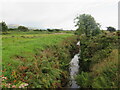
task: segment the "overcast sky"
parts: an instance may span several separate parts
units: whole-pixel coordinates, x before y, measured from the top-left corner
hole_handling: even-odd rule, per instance
[[[118,1],[120,0],[0,0],[0,12],[3,14],[0,14],[1,21],[5,21],[8,24],[13,24],[24,25],[29,27],[44,28],[55,28],[72,29],[76,29],[74,25],[75,25],[74,20],[75,17],[80,14],[87,13],[85,14],[90,14],[94,17],[96,21],[102,25],[102,29],[104,29],[108,26],[112,26],[116,28],[118,28]]]

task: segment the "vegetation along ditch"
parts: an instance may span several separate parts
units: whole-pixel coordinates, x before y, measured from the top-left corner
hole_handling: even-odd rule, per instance
[[[116,34],[112,33],[106,33],[104,32],[100,34],[99,35],[90,37],[86,37],[85,35],[81,35],[80,40],[81,41],[80,46],[81,51],[80,54],[80,70],[79,74],[76,79],[78,84],[79,85],[83,88],[89,87],[90,88],[114,88],[120,87],[119,84],[118,75],[118,46],[119,48],[118,40],[117,32]]]
[[[76,43],[78,42],[78,37],[74,35],[51,35],[50,34],[48,35],[38,36],[37,38],[32,36],[31,35],[26,37],[24,34],[24,37],[18,36],[14,36],[11,43],[7,43],[9,44],[16,45],[15,47],[9,46],[10,47],[6,47],[6,43],[4,42],[9,41],[11,40],[10,36],[9,38],[8,38],[4,36],[3,39],[3,54],[4,52],[3,58],[4,60],[2,64],[3,68],[3,71],[2,71],[4,79],[3,79],[2,83],[2,87],[7,88],[26,88],[24,87],[33,88],[54,88],[63,87],[67,84],[69,77],[69,64],[74,55],[79,51],[78,47],[76,47]],[[49,43],[51,44],[48,46],[49,41],[46,41],[47,44],[47,46],[45,46],[46,44],[42,45],[45,47],[37,48],[39,46],[33,47],[33,46],[38,44],[39,39],[40,37],[43,41],[41,41],[41,43],[45,43],[45,40],[49,39],[50,40],[54,41],[54,43],[57,42],[56,44]],[[19,46],[18,43],[21,43],[21,39],[19,42],[19,37],[20,39],[24,38],[23,42],[28,42],[22,46]],[[6,48],[9,49],[13,49],[11,54],[8,53],[11,51],[6,51]],[[26,48],[26,51],[23,51],[18,48],[18,47],[22,48]],[[38,41],[34,41],[34,44],[29,42],[35,39],[37,39]],[[34,53],[30,53],[32,52],[28,50],[30,48],[34,50]],[[64,38],[58,41],[57,41],[59,38]],[[29,44],[29,47],[28,47],[24,47],[28,45]],[[6,60],[10,57],[9,61]],[[42,36],[43,37],[45,38],[42,39]],[[7,56],[8,54],[9,56],[9,57]]]

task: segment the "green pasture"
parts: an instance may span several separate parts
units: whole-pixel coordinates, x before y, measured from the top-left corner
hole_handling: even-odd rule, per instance
[[[34,55],[39,54],[40,54],[41,51],[45,49],[55,45],[62,41],[63,40],[67,37],[72,36],[72,34],[34,34],[30,35],[26,34],[27,35],[23,34],[25,35],[20,34],[22,35],[3,35],[2,38],[2,59],[3,71],[5,67],[6,68],[9,70],[5,73],[4,73],[5,75],[9,74],[10,68],[16,68],[19,64],[24,63],[16,58],[25,58],[30,62],[32,59],[33,61]],[[11,64],[13,64],[11,65],[15,67],[10,67],[7,65]]]

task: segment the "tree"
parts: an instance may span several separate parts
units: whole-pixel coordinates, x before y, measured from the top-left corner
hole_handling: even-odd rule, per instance
[[[54,29],[54,31],[59,32],[61,30],[59,29]]]
[[[87,36],[94,35],[92,36],[99,34],[100,32],[100,24],[96,23],[95,19],[90,15],[88,14],[83,14],[78,16],[74,19],[76,24],[75,26],[78,27],[76,31],[76,32],[78,35],[83,34],[85,34]]]
[[[107,26],[107,31],[113,32],[117,30],[113,27],[109,26],[108,28]]]
[[[52,29],[47,29],[47,31],[51,32],[55,31]]]
[[[18,29],[19,30],[24,31],[28,31],[29,29],[27,27],[23,26],[19,26]]]
[[[7,32],[8,30],[8,28],[5,22],[1,22],[0,25],[0,30],[3,32]]]

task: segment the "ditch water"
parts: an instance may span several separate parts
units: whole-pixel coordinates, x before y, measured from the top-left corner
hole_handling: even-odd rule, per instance
[[[69,71],[70,73],[70,78],[68,83],[66,87],[69,88],[80,88],[80,87],[77,83],[75,79],[75,78],[79,71],[79,51],[78,54],[75,54],[70,63]],[[77,46],[80,46],[80,40],[77,44]]]

